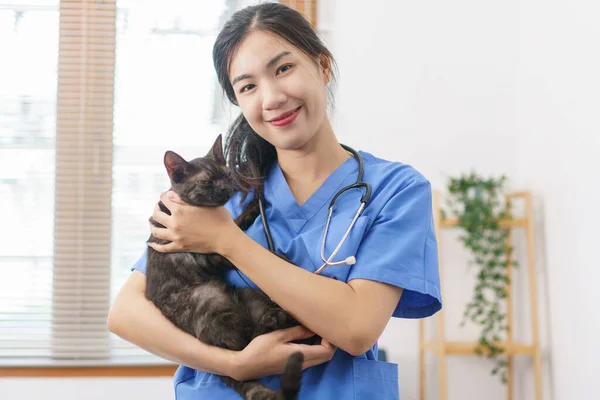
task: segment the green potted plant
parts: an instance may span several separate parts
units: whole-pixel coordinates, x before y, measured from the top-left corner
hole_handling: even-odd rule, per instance
[[[455,217],[461,230],[460,240],[469,252],[471,257],[470,264],[477,268],[475,284],[472,297],[464,311],[462,325],[469,321],[481,328],[476,354],[486,357],[496,362],[491,374],[500,376],[502,382],[506,383],[506,370],[507,362],[501,343],[507,329],[506,316],[504,311],[507,294],[505,286],[509,283],[508,268],[518,266],[515,261],[508,261],[512,250],[507,240],[508,231],[502,227],[500,221],[507,219],[506,207],[504,201],[503,191],[506,177],[485,179],[474,172],[450,178],[447,187],[449,195],[446,201],[447,210],[442,209],[442,218]]]

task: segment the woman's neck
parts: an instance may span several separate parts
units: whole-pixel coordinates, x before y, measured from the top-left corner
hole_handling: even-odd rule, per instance
[[[302,149],[287,151],[278,151],[278,162],[282,170],[288,184],[299,204],[303,204],[321,185],[331,173],[352,156],[339,145],[328,119],[324,125]]]

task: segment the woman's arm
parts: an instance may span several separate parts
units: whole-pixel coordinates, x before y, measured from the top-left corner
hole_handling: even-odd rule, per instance
[[[199,340],[174,326],[145,296],[146,276],[138,271],[134,271],[120,291],[110,311],[107,322],[109,330],[124,339],[151,353],[168,360],[196,369],[216,374],[229,376],[232,372],[233,363],[236,352],[204,344]]]
[[[282,372],[289,357],[293,352],[302,351],[305,359],[303,369],[331,360],[336,349],[325,341],[318,345],[299,345],[290,342],[315,335],[301,326],[258,336],[240,353],[205,344],[173,325],[145,296],[146,276],[138,271],[134,271],[120,291],[110,311],[107,322],[109,330],[124,339],[160,357],[194,369],[216,374],[229,376],[239,380],[255,379]]]
[[[227,258],[284,309],[290,313],[304,326],[350,354],[359,355],[371,348],[383,332],[402,294],[402,289],[379,282],[357,279],[347,283],[316,275],[283,260],[255,242],[236,226],[227,210],[221,207],[201,208],[186,205],[177,197],[163,193],[160,198],[172,213],[168,216],[156,207],[152,218],[167,228],[151,227],[152,235],[172,242],[162,246],[152,243],[148,245],[159,251],[190,251],[202,253],[219,253]]]
[[[255,242],[241,231],[232,229],[225,242],[219,248],[218,252],[227,258],[254,282],[279,305],[290,313],[302,324],[312,331],[327,339],[334,345],[353,355],[359,355],[369,350],[382,334],[402,294],[402,289],[379,282],[357,279],[347,283],[314,274],[287,262],[276,256]]]

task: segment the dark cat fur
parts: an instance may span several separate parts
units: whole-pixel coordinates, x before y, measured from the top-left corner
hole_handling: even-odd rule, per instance
[[[179,253],[162,253],[148,247],[146,297],[153,302],[173,324],[207,344],[238,351],[243,349],[256,336],[275,330],[299,325],[296,321],[261,291],[249,288],[234,288],[226,284],[224,274],[228,268],[235,268],[228,260],[217,254]],[[226,203],[234,193],[235,189],[223,155],[221,134],[207,155],[188,162],[173,152],[166,152],[164,161],[174,190],[186,203],[197,206],[220,206]],[[296,399],[300,389],[303,358],[302,353],[295,353],[290,357],[282,376],[280,389],[275,392],[258,381],[238,381],[226,376],[220,377],[245,399],[260,400],[265,399]],[[257,201],[252,201],[235,221],[242,230],[247,229],[259,214]],[[151,235],[148,241],[161,244],[168,243]],[[161,201],[160,206],[163,212],[170,213]],[[156,226],[163,227],[151,217],[150,222]]]

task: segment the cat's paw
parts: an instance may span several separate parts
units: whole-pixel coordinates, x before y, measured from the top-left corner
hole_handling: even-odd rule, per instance
[[[289,318],[288,314],[282,309],[278,307],[274,307],[266,311],[261,318],[256,327],[256,335],[258,335],[280,329],[285,326]]]

